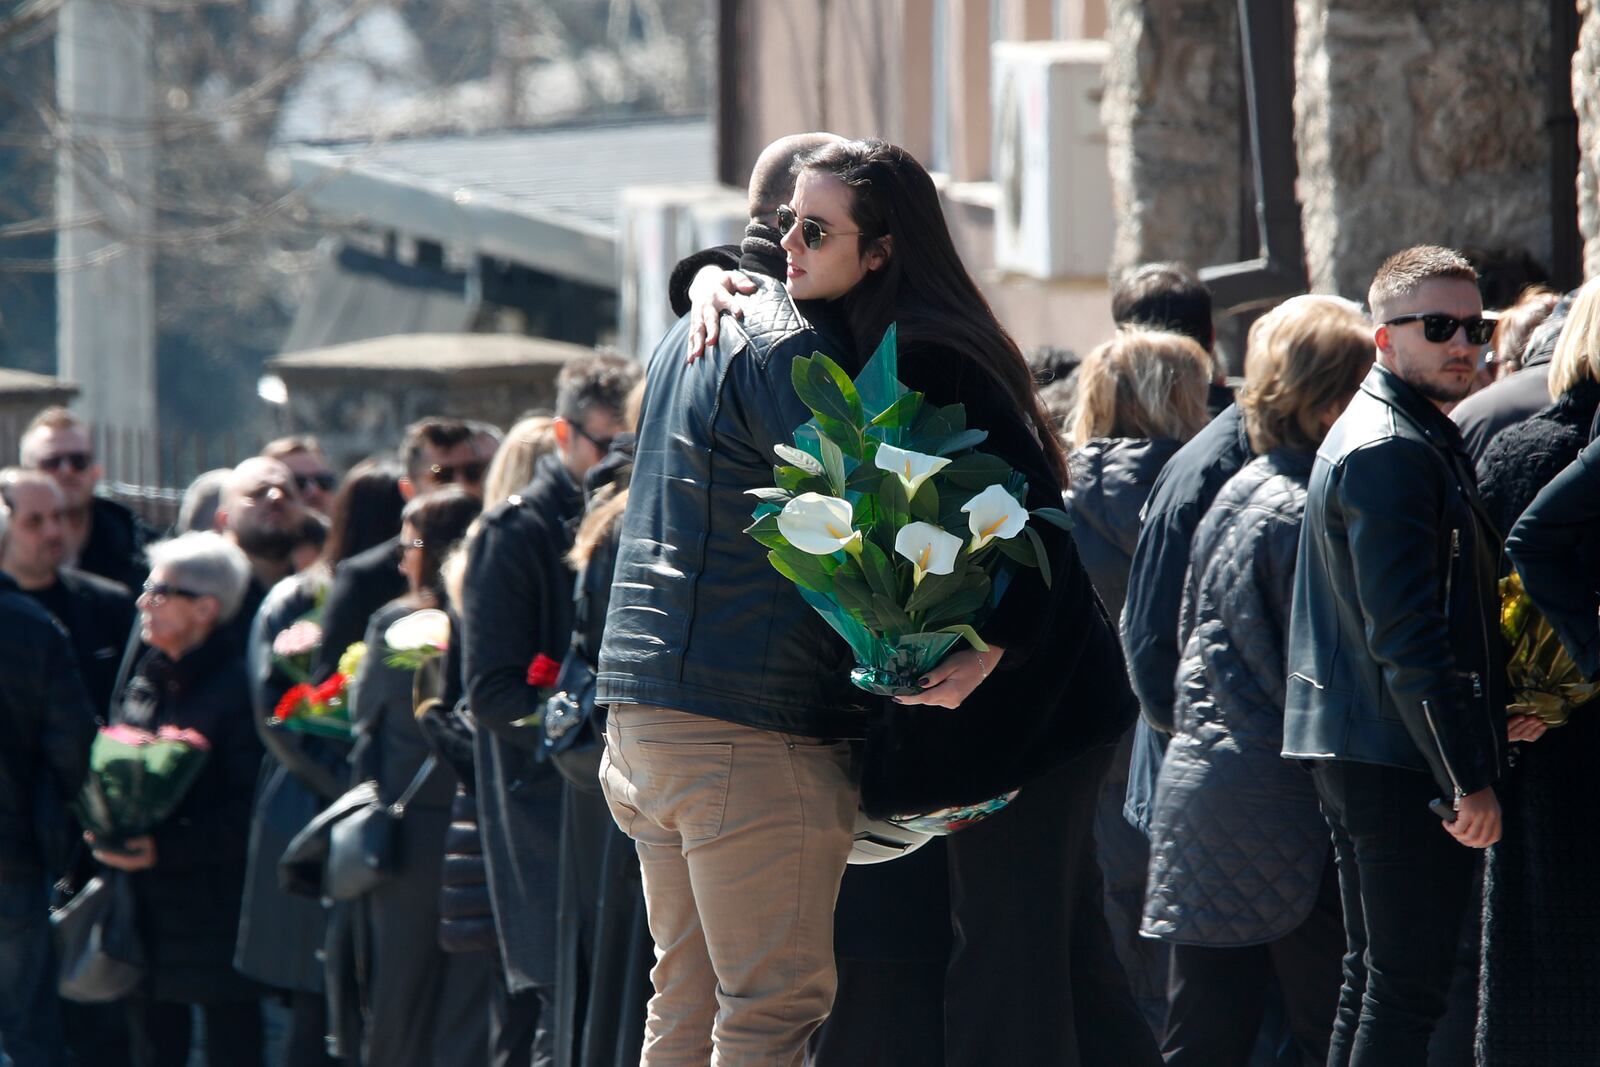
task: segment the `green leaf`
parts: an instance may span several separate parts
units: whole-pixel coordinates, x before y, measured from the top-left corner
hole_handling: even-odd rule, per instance
[[[783,575],[804,588],[826,595],[832,595],[833,583],[831,573],[821,562],[822,557],[813,556],[786,545],[768,552],[769,562]]]
[[[909,393],[901,397],[871,420],[870,425],[887,430],[908,428],[912,426],[921,410],[924,402],[922,393]]]
[[[810,491],[824,492],[830,489],[822,472],[812,474],[798,467],[784,466],[775,469],[775,479],[778,488],[793,493],[798,493]]]
[[[839,446],[828,436],[821,439],[822,464],[833,495],[843,497],[846,487],[844,455]]]
[[[897,476],[891,473],[885,475],[880,481],[878,494],[879,506],[882,517],[896,528],[903,526],[909,521],[910,503],[906,496],[904,487]]]
[[[944,575],[932,574],[926,575],[913,591],[906,603],[906,611],[913,613],[923,612],[941,605],[944,601],[960,592],[968,581],[969,573],[963,570]]]
[[[818,459],[802,449],[791,445],[783,444],[778,444],[773,447],[775,453],[789,464],[814,475],[822,475],[824,472],[822,463]]]
[[[877,468],[868,460],[857,465],[847,477],[845,487],[847,491],[851,491],[876,495],[878,488],[878,484],[883,472]]]
[[[865,580],[855,574],[847,572],[842,568],[833,575],[834,593],[840,605],[846,609],[861,615],[866,615],[874,611],[873,593]]]
[[[873,592],[892,600],[899,600],[899,583],[892,564],[883,549],[871,540],[866,540],[863,544],[860,563],[866,579]]]
[[[940,498],[933,479],[929,478],[918,490],[917,494],[910,502],[910,514],[915,520],[938,524],[940,517]]]
[[[848,421],[854,426],[859,427],[863,425],[865,418],[862,403],[855,384],[850,377],[838,363],[825,355],[813,356],[813,366],[820,365],[833,380],[834,384],[844,399],[849,415]]]
[[[986,652],[990,648],[983,641],[974,628],[969,625],[960,624],[942,628],[935,632],[959,635],[966,640],[973,649],[979,652]]]
[[[1024,538],[1019,537],[1003,540],[998,539],[992,542],[1001,553],[1020,564],[1030,567],[1037,567],[1037,553],[1032,542]]]
[[[746,528],[744,532],[769,549],[781,549],[787,547],[787,542],[778,527],[776,513],[769,513],[756,520],[752,525]]]
[[[873,599],[874,612],[878,618],[881,630],[887,634],[898,635],[917,631],[916,625],[899,605],[889,598],[875,593]]]
[[[928,610],[926,617],[929,624],[951,620],[969,619],[987,604],[992,585],[985,574],[979,584],[962,588],[952,596]]]
[[[1030,513],[1031,517],[1043,520],[1065,531],[1071,531],[1074,526],[1072,516],[1062,509],[1045,507],[1032,510]]]
[[[940,477],[964,488],[980,491],[990,485],[1004,483],[1011,471],[1009,465],[998,457],[980,452],[973,452],[956,458],[940,472]]]
[[[1036,562],[1046,586],[1050,587],[1052,583],[1052,575],[1048,551],[1039,535],[1032,526],[1024,526],[1023,531],[1034,548],[1037,558]]]
[[[854,417],[859,408],[853,409],[840,389],[837,382],[824,364],[833,362],[825,356],[819,354],[810,358],[801,357],[794,360],[791,373],[792,383],[798,396],[818,417],[826,430],[825,418],[859,430],[860,420]]]
[[[746,495],[750,495],[760,501],[774,503],[781,505],[792,499],[793,493],[783,488],[766,487],[746,491]]]
[[[966,449],[973,448],[987,440],[988,432],[974,428],[955,432],[940,439],[931,446],[933,454],[942,456]]]

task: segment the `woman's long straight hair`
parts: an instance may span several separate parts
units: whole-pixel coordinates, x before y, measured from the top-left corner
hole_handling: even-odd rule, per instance
[[[888,237],[888,258],[882,267],[869,273],[844,300],[856,346],[863,354],[871,351],[892,321],[902,342],[952,346],[983,369],[1010,397],[1019,411],[1031,421],[1034,433],[1063,487],[1067,479],[1066,457],[1040,402],[1025,359],[966,270],[952,241],[932,177],[908,152],[885,141],[870,139],[826,144],[801,158],[799,167],[832,175],[852,191],[851,218],[861,232],[858,238],[861,253]]]

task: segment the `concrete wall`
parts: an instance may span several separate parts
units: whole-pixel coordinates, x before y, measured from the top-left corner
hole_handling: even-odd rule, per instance
[[[1195,267],[1240,260],[1240,117],[1242,109],[1236,0],[1109,0],[1109,36],[1112,47],[1103,110],[1108,137],[1117,230],[1112,259],[1114,271],[1152,260],[1181,260]]]
[[[1580,230],[1584,238],[1584,274],[1586,278],[1600,276],[1600,0],[1577,0],[1582,20],[1578,49],[1573,62],[1573,98],[1579,118],[1580,166],[1578,182]]]
[[[1414,243],[1438,243],[1459,247],[1524,249],[1548,265],[1550,257],[1549,151],[1544,128],[1544,81],[1550,47],[1548,0],[1297,0],[1297,143],[1308,266],[1313,289],[1361,298],[1374,270],[1389,253]]]

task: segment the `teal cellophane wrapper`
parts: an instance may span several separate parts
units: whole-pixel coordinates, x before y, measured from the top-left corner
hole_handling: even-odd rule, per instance
[[[282,720],[273,719],[269,721],[270,727],[349,743],[354,741],[353,728],[349,719],[342,716],[329,714],[327,715],[298,715]]]
[[[1003,809],[1020,794],[1017,789],[1004,794],[975,804],[945,808],[925,814],[891,816],[887,821],[904,829],[936,835],[949,835],[977,823]]]
[[[852,683],[863,690],[885,696],[909,695],[920,691],[917,681],[925,672],[938,664],[961,637],[953,633],[920,633],[903,635],[893,641],[874,634],[834,601],[814,591],[796,586],[802,597],[850,646],[858,664],[850,676]]]

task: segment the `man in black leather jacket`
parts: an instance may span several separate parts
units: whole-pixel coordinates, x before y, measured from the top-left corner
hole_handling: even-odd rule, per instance
[[[659,950],[642,1063],[719,1062],[797,1064],[808,1035],[826,1018],[835,994],[832,909],[851,844],[857,794],[847,739],[865,734],[865,712],[849,687],[847,650],[745,533],[754,501],[746,491],[771,484],[775,452],[810,415],[789,384],[792,360],[821,350],[837,359],[850,350],[816,329],[817,308],[798,309],[779,281],[784,265],[771,213],[792,196],[794,159],[825,138],[813,135],[782,139],[762,152],[750,185],[751,222],[741,267],[757,280],[740,322],[724,318],[719,340],[697,364],[684,360],[692,324],[684,318],[663,339],[649,362],[635,467],[601,653],[597,700],[610,705],[602,780],[613,815],[639,846],[650,926]]]
[[[0,574],[0,775],[0,1044],[18,1064],[64,1064],[66,1053],[54,983],[55,970],[47,910],[46,871],[61,857],[52,855],[51,841],[64,833],[60,821],[81,784],[96,723],[69,638],[60,625],[7,575]],[[4,539],[8,515],[0,504],[0,539]]]
[[[1333,830],[1349,946],[1329,1066],[1425,1063],[1430,1035],[1445,1009],[1456,941],[1471,892],[1475,855],[1500,837],[1500,809],[1492,786],[1502,771],[1506,741],[1504,658],[1499,644],[1496,576],[1500,539],[1478,500],[1472,464],[1444,407],[1466,395],[1481,347],[1468,337],[1483,313],[1474,270],[1458,253],[1426,245],[1395,254],[1381,266],[1369,292],[1378,362],[1320,448],[1311,478],[1299,551],[1289,637],[1284,756],[1311,761],[1322,808]],[[1444,821],[1428,807],[1438,797]]]

